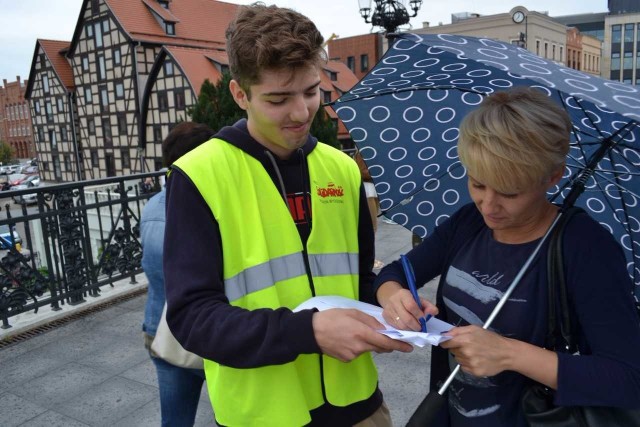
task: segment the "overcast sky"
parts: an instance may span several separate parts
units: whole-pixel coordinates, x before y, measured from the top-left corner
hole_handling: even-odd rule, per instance
[[[28,78],[36,40],[38,38],[70,41],[79,15],[82,0],[0,0],[0,80],[14,81],[18,74],[23,80]],[[578,1],[552,0],[425,0],[417,17],[411,19],[413,27],[421,27],[423,21],[429,21],[433,27],[440,22],[446,24],[451,22],[451,13],[470,12],[486,15],[506,12],[518,5],[540,12],[548,11],[551,16],[607,11],[607,0],[584,0]],[[358,0],[274,0],[277,5],[295,9],[311,18],[318,26],[324,37],[328,38],[333,33],[343,37],[367,33],[371,30],[371,26],[364,23],[359,14]],[[229,0],[230,3],[249,4],[255,0]],[[271,5],[274,1],[267,0],[264,2]]]

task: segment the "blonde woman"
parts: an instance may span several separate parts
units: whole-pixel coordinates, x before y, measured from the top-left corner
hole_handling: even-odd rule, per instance
[[[382,270],[375,284],[378,300],[389,323],[401,329],[420,330],[418,319],[426,314],[432,314],[457,326],[448,333],[453,338],[433,350],[431,365],[431,389],[448,376],[457,362],[462,369],[448,389],[448,406],[440,412],[438,425],[461,427],[517,427],[526,425],[519,403],[524,388],[535,380],[555,390],[555,404],[563,406],[588,405],[630,408],[640,407],[640,329],[623,252],[610,233],[584,213],[574,216],[565,228],[563,252],[570,312],[576,324],[580,355],[553,352],[543,349],[547,327],[547,268],[545,256],[539,256],[487,331],[481,327],[502,295],[553,221],[559,208],[547,200],[546,191],[560,180],[569,148],[570,124],[567,113],[543,93],[533,89],[515,89],[490,96],[461,122],[458,154],[468,173],[468,190],[473,203],[463,207],[408,254],[420,285],[440,275],[436,302],[422,301],[424,310],[419,309],[407,288],[400,263],[396,261]]]

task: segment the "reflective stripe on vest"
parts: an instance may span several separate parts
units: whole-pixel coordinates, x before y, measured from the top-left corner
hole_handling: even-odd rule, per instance
[[[306,275],[302,253],[298,253],[270,260],[265,263],[248,268],[235,276],[225,280],[225,293],[230,301],[235,301],[250,293],[255,292],[271,287],[275,283],[301,276]],[[358,256],[354,254],[321,254],[308,256],[312,276],[317,277],[344,275],[358,275]]]
[[[231,304],[250,310],[265,308],[294,308],[312,295],[302,256],[303,246],[287,205],[260,162],[236,147],[221,140],[214,139],[199,146],[174,164],[194,182],[218,223],[222,242],[224,290]],[[236,369],[205,359],[205,370],[210,396],[217,420],[221,425],[299,426],[310,422],[310,411],[325,403],[324,395],[329,403],[343,407],[369,398],[377,387],[377,373],[370,354],[364,354],[352,362],[344,363],[330,357],[316,354],[301,354],[293,362],[250,369]],[[311,189],[312,229],[306,247],[316,295],[340,295],[352,298],[358,298],[358,217],[360,176],[358,166],[344,154],[324,144],[319,144],[307,157]]]

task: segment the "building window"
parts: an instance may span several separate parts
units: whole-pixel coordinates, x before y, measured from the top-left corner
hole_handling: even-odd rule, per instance
[[[42,167],[44,171],[49,171],[49,166],[48,162],[42,162]]]
[[[99,55],[98,58],[98,76],[99,80],[105,80],[106,78],[106,68],[105,59],[103,55]]]
[[[559,57],[560,61],[564,61],[564,55],[563,48],[561,45],[559,49],[559,55],[560,53]]]
[[[622,26],[618,24],[619,25],[612,25],[611,30],[612,28],[612,43],[620,43],[621,41],[621,30]]]
[[[350,70],[355,73],[355,58],[354,56],[350,56],[348,57],[347,58],[347,65]]]
[[[337,73],[333,71],[331,71],[329,72],[330,80],[333,81],[337,81]]]
[[[165,61],[165,75],[169,76],[174,74],[174,67],[172,62],[167,61],[166,63]]]
[[[175,35],[175,23],[169,22],[165,22],[165,31],[167,35]]]
[[[86,87],[84,93],[85,103],[88,104],[92,103],[92,95],[90,87]]]
[[[64,161],[65,169],[66,171],[70,171],[72,170],[71,163],[71,158],[69,154],[65,154],[64,157]]]
[[[46,58],[45,54],[41,54],[39,55],[40,67],[42,68],[46,68]]]
[[[89,118],[87,122],[88,130],[89,135],[95,135],[95,123],[93,118]]]
[[[179,89],[174,92],[174,104],[176,109],[184,109],[185,107],[185,94],[183,89]]]
[[[536,40],[536,55],[540,56],[540,41],[538,40]]]
[[[130,168],[130,155],[128,149],[122,149],[121,152],[122,169],[123,168]]]
[[[51,122],[52,120],[53,122],[53,114],[51,102],[47,101],[45,105],[47,121]]]
[[[127,126],[126,115],[124,114],[119,114],[117,117],[117,121],[118,131],[119,135],[126,135],[127,131]]]
[[[40,103],[37,99],[34,103],[34,110],[36,114],[39,114],[40,112]]]
[[[104,146],[107,147],[112,147],[113,145],[112,136],[112,132],[110,120],[109,118],[103,118],[102,121],[103,136],[104,142]]]
[[[611,60],[611,70],[620,70],[620,53],[612,53]]]
[[[44,142],[44,129],[41,127],[40,126],[37,130],[38,140],[40,143]]]
[[[83,56],[82,59],[82,70],[85,71],[89,71],[89,61],[88,56]]]
[[[98,0],[92,0],[91,2],[92,10],[92,14],[98,14],[100,11],[100,1]]]
[[[101,109],[104,113],[104,111],[109,111],[109,100],[108,93],[107,89],[104,86],[100,88],[100,101]]]
[[[64,101],[62,97],[59,97],[57,100],[57,105],[58,113],[60,113],[64,112]]]
[[[158,0],[158,2],[163,8],[168,9],[169,9],[169,4],[168,0]]]
[[[109,21],[110,20],[106,19],[102,21],[102,28],[103,34],[104,34],[108,33],[110,28]]]
[[[628,51],[624,53],[623,65],[623,69],[626,70],[632,70],[633,66],[633,55],[631,51]]]
[[[92,23],[88,23],[85,27],[86,36],[89,38],[93,37],[93,25]]]
[[[52,151],[57,149],[57,143],[56,134],[55,130],[49,130],[48,133],[50,145]]]
[[[153,134],[154,142],[160,143],[161,141],[162,143],[162,135],[161,126],[159,125],[154,125],[153,130]]]
[[[362,72],[368,71],[369,67],[369,61],[368,54],[362,54],[360,57],[360,61],[361,65],[360,70]]]
[[[625,24],[624,31],[624,42],[627,43],[632,43],[634,40],[634,30],[635,24],[631,23],[627,23],[629,24]]]
[[[68,140],[68,133],[67,128],[66,126],[62,126],[60,127],[61,141],[63,142],[67,142]]]
[[[48,93],[50,88],[49,87],[49,80],[47,75],[43,75],[42,77],[43,89],[45,93]]]
[[[124,86],[122,81],[119,81],[115,83],[115,93],[116,99],[123,99],[124,97]]]
[[[329,91],[322,91],[323,101],[324,103],[328,103],[331,102],[331,92]]]
[[[556,45],[552,45],[552,59],[555,60],[556,58]]]
[[[103,45],[102,29],[101,24],[100,22],[96,22],[94,25],[95,42],[95,46],[98,47],[102,47]]]
[[[120,65],[121,63],[121,53],[119,48],[114,48],[113,53],[113,61],[114,65]]]
[[[164,111],[168,110],[168,102],[167,93],[164,91],[157,93],[158,105],[158,107],[160,111]]]
[[[97,150],[92,150],[91,153],[91,166],[96,168],[99,167],[99,158]]]

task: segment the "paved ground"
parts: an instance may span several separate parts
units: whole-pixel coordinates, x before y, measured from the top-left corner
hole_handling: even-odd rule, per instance
[[[43,334],[0,350],[0,426],[53,427],[111,426],[115,427],[156,426],[160,424],[159,399],[155,371],[143,346],[140,326],[143,318],[145,296],[143,295],[72,322]],[[395,426],[403,426],[425,394],[428,381],[429,349],[416,348],[412,354],[387,354],[374,356],[380,375],[380,385],[390,409]],[[380,221],[376,241],[377,258],[384,262],[390,262],[411,247],[411,234],[401,227]],[[204,389],[196,421],[197,426],[212,426],[212,412]]]

